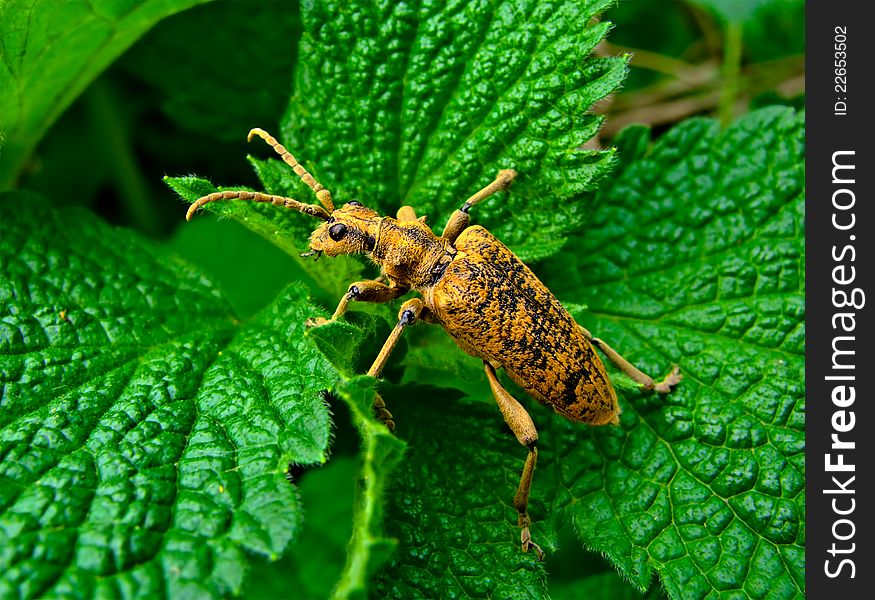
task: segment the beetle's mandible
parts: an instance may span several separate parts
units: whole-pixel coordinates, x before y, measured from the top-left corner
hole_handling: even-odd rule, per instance
[[[224,191],[199,198],[188,210],[187,220],[204,204],[221,200],[242,200],[270,203],[303,212],[323,221],[310,236],[308,255],[366,254],[382,271],[377,279],[351,283],[330,320],[341,318],[351,301],[386,303],[414,290],[421,294],[402,303],[397,323],[367,374],[378,377],[404,329],[420,320],[441,325],[463,351],[482,360],[493,395],[508,425],[528,453],[514,501],[524,552],[533,548],[541,559],[544,552],[531,539],[527,507],[537,455],[538,433],[526,409],[500,384],[495,371],[500,368],[532,397],[572,421],[595,425],[618,424],[620,412],[615,392],[594,345],[644,389],[666,393],[682,379],[677,365],[661,382],[655,382],[578,324],[530,269],[484,227],[468,225],[470,208],[497,192],[508,189],[517,173],[509,169],[500,171],[494,181],[468,199],[451,217],[439,237],[407,205],[398,210],[397,218],[385,217],[355,201],[335,208],[329,191],[319,184],[275,138],[258,128],[251,130],[247,139],[261,137],[315,193],[320,205],[308,204],[289,198],[248,191]],[[395,422],[378,393],[374,401],[375,415],[392,430]],[[322,319],[309,322],[314,327],[328,321]]]

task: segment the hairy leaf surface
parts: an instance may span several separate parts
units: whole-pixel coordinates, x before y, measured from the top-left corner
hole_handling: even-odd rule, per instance
[[[540,455],[530,507],[533,538],[548,550],[548,570],[560,527],[572,522],[583,545],[606,556],[624,577],[642,590],[662,585],[673,598],[804,594],[804,486],[803,117],[789,109],[771,109],[750,114],[722,133],[715,121],[702,119],[679,125],[648,150],[644,129],[632,129],[618,141],[623,160],[616,178],[600,193],[587,230],[571,238],[563,251],[534,269],[560,297],[587,303],[588,310],[574,309],[575,318],[649,374],[659,379],[677,362],[685,380],[668,396],[637,392],[623,376],[616,377],[622,412],[620,427],[590,427],[569,422],[537,404],[505,378],[505,384],[527,405],[540,433]],[[458,352],[440,331],[427,333],[428,349],[412,344],[408,356],[422,374],[430,356],[443,356],[446,386],[457,386],[478,401],[459,400],[451,389],[417,393],[392,405],[400,435],[409,441],[409,454],[390,493],[390,530],[401,539],[398,558],[380,577],[379,591],[402,598],[432,583],[443,596],[477,597],[492,585],[526,597],[537,594],[538,568],[517,550],[516,515],[511,503],[526,452],[504,426],[487,387],[472,380],[481,362]],[[497,573],[482,565],[503,565]],[[618,371],[605,359],[613,378]]]
[[[335,385],[338,374],[304,334],[304,320],[320,311],[310,306],[301,287],[290,287],[252,322],[238,324],[219,291],[201,274],[132,233],[108,227],[82,211],[53,212],[36,196],[10,192],[3,197],[4,234],[0,246],[0,375],[3,389],[0,438],[0,596],[210,596],[238,593],[247,568],[246,550],[275,558],[284,551],[299,527],[301,511],[294,489],[283,476],[290,463],[311,464],[325,461],[331,422],[320,391]]]
[[[553,506],[573,520],[585,545],[605,553],[629,578],[645,588],[655,570],[673,597],[744,594],[750,597],[802,595],[804,588],[804,116],[790,109],[776,108],[750,113],[722,133],[714,121],[694,119],[673,129],[602,191],[588,232],[569,241],[567,253],[543,266],[542,273],[559,295],[584,294],[592,315],[584,323],[647,372],[661,376],[672,362],[680,363],[686,379],[670,396],[627,395],[620,430],[598,430],[588,444],[580,444],[578,435],[558,426],[561,465],[575,464],[573,477],[562,468]]]

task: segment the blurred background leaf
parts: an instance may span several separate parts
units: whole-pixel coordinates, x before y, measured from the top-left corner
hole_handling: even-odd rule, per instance
[[[630,0],[620,2],[603,16],[618,25],[600,48],[606,55],[631,52],[630,72],[623,91],[597,109],[608,118],[601,132],[604,144],[629,124],[653,125],[657,134],[673,123],[692,116],[717,116],[725,123],[751,109],[751,105],[786,104],[802,109],[804,102],[804,0],[692,0],[685,2]],[[768,94],[766,103],[758,100]]]
[[[0,89],[0,130],[2,134],[3,160],[0,164],[0,190],[12,188],[36,144],[58,117],[105,68],[159,20],[206,0],[99,0],[87,2],[80,0],[6,0],[0,6]]]
[[[186,130],[223,141],[239,143],[253,126],[271,126],[286,107],[293,88],[291,76],[297,57],[300,28],[299,5],[293,0],[273,0],[269,2],[244,2],[223,0],[212,6],[197,7],[163,23],[151,31],[127,53],[118,66],[123,72],[148,84],[160,99],[161,110],[173,123]]]
[[[164,20],[91,85],[54,126],[25,165],[18,186],[38,191],[62,204],[74,202],[88,206],[113,223],[131,225],[151,235],[164,237],[177,227],[185,207],[168,193],[160,178],[167,173],[194,173],[231,183],[256,185],[258,180],[243,158],[248,150],[245,135],[255,123],[271,128],[279,121],[290,93],[300,28],[296,1],[241,2],[222,0],[199,6]],[[9,148],[4,148],[3,163],[12,165]],[[11,118],[0,113],[0,123]],[[70,185],[76,186],[77,194],[71,194]],[[37,140],[40,136],[32,131],[29,135]]]

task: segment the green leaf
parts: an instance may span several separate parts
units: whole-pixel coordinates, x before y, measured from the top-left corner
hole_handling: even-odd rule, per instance
[[[385,396],[398,425],[397,435],[409,440],[408,451],[387,493],[387,532],[399,540],[400,548],[391,564],[381,572],[372,590],[372,598],[438,597],[443,598],[546,598],[545,568],[533,553],[521,553],[517,514],[512,503],[521,468],[527,452],[510,433],[494,406],[462,401],[462,394],[455,390],[406,385]]]
[[[307,509],[300,535],[281,560],[271,564],[259,561],[252,565],[242,596],[252,600],[276,600],[280,598],[329,598],[341,571],[352,529],[352,512],[355,484],[360,468],[356,460],[348,456],[333,456],[327,465],[305,472],[298,486],[303,503]]]
[[[160,19],[207,0],[95,0],[88,2],[80,0],[8,0],[0,4],[0,97],[0,141],[3,147],[4,160],[0,164],[0,190],[11,188],[25,162],[42,136],[57,118],[107,66]]]
[[[590,54],[610,25],[590,22],[609,3],[604,1],[547,3],[533,0],[525,2],[482,1],[428,2],[372,6],[368,3],[307,2],[301,11],[304,28],[296,92],[283,131],[292,148],[313,149],[315,157],[309,159],[341,198],[356,198],[387,211],[406,203],[432,218],[438,228],[466,198],[491,181],[500,168],[515,168],[520,174],[511,195],[478,211],[478,218],[525,258],[548,255],[560,246],[564,235],[582,221],[583,209],[568,201],[580,198],[609,167],[612,153],[580,150],[596,132],[601,120],[588,112],[593,104],[615,90],[625,73],[625,59],[596,59]],[[545,205],[554,206],[561,200],[561,211],[543,211]],[[506,226],[512,214],[516,226]]]
[[[273,206],[242,202],[225,202],[206,205],[205,210],[219,212],[222,216],[231,217],[276,245],[295,259],[322,289],[339,299],[340,295],[347,290],[349,284],[362,278],[363,265],[352,257],[344,256],[321,261],[315,267],[313,258],[306,260],[299,255],[307,245],[310,232],[316,222],[297,212],[279,209]],[[164,181],[184,199],[190,203],[194,202],[198,197],[229,188],[217,188],[208,181],[195,177],[165,177]],[[292,178],[296,179],[293,172],[289,169]]]
[[[616,179],[604,189],[584,235],[573,237],[563,252],[535,269],[559,296],[586,302],[589,310],[574,309],[575,317],[649,374],[660,377],[678,362],[686,378],[667,396],[637,392],[635,386],[619,385],[622,426],[596,428],[573,424],[535,403],[505,378],[505,385],[526,405],[540,433],[540,456],[530,503],[533,538],[547,550],[547,570],[562,526],[572,523],[585,547],[606,556],[626,579],[642,590],[655,589],[654,573],[673,599],[739,593],[758,598],[769,591],[792,597],[803,595],[804,493],[803,144],[803,117],[787,109],[770,109],[751,114],[723,133],[715,121],[700,119],[676,127],[646,152],[640,127],[621,136],[620,147],[631,150]],[[444,355],[445,381],[472,397],[448,389],[423,391],[410,384],[386,397],[408,452],[388,495],[387,530],[400,540],[397,558],[378,578],[375,596],[407,597],[422,589],[427,596],[477,597],[501,582],[504,596],[543,596],[543,573],[519,551],[515,512],[511,503],[526,453],[503,424],[487,387],[464,376],[482,369],[478,360],[454,352],[437,326],[425,335],[429,352],[419,356],[421,345],[412,341],[407,360],[421,374],[430,358]],[[615,383],[629,380],[607,363]]]
[[[393,554],[397,545],[397,540],[385,536],[383,529],[385,494],[390,475],[398,464],[405,448],[404,443],[373,417],[374,381],[371,377],[362,376],[341,382],[338,391],[351,409],[354,422],[362,438],[362,466],[357,482],[356,496],[353,519],[353,532],[347,552],[346,563],[334,591],[334,596],[338,598],[360,598],[366,595],[370,578]]]
[[[406,445],[374,417],[373,405],[375,394],[373,377],[354,374],[365,370],[362,360],[371,361],[370,351],[375,347],[375,333],[380,331],[380,319],[365,317],[362,328],[343,321],[334,321],[309,330],[308,335],[333,363],[344,377],[336,387],[337,392],[349,407],[352,421],[361,438],[360,465],[356,484],[352,531],[345,563],[333,592],[335,598],[363,597],[366,593],[371,576],[388,560],[395,550],[398,541],[385,537],[383,530],[383,507],[385,491],[390,475],[400,461]]]
[[[778,107],[749,114],[722,133],[715,122],[701,119],[685,122],[660,139],[645,157],[631,163],[602,191],[585,235],[570,239],[567,251],[541,265],[540,274],[562,298],[580,293],[592,312],[581,322],[648,373],[661,376],[676,361],[686,377],[670,396],[623,393],[621,427],[584,431],[555,418],[543,452],[542,473],[552,468],[555,494],[551,502],[551,521],[573,521],[585,546],[605,554],[629,580],[646,590],[655,570],[672,598],[739,592],[755,598],[763,595],[802,596],[804,587],[804,362],[803,115]]]
[[[625,58],[592,58],[591,53],[610,26],[592,19],[610,3],[606,0],[579,2],[506,1],[393,3],[378,5],[358,0],[351,2],[305,2],[302,7],[303,33],[297,70],[296,91],[281,129],[283,143],[333,194],[338,204],[355,199],[388,213],[408,203],[438,228],[468,197],[493,180],[500,168],[515,168],[520,174],[510,194],[478,208],[477,217],[525,258],[544,257],[558,250],[569,232],[583,222],[586,208],[578,202],[609,169],[614,152],[582,150],[582,146],[596,133],[602,119],[590,113],[591,106],[615,90],[626,72]],[[274,159],[255,163],[267,191],[309,201],[313,194],[297,181],[287,166]]]
[[[78,209],[53,213],[33,194],[3,194],[4,235],[0,244],[0,369],[3,391],[0,434],[0,596],[215,596],[239,593],[247,565],[246,550],[276,559],[295,536],[302,515],[297,495],[284,476],[288,463],[317,464],[325,461],[331,422],[320,391],[333,386],[339,375],[304,334],[304,319],[320,312],[309,304],[301,287],[291,286],[251,323],[238,324],[215,285],[182,262],[132,233],[108,227]]]
[[[297,59],[297,44],[300,33],[300,20],[297,13],[297,3],[291,0],[263,2],[217,2],[193,8],[161,23],[142,38],[120,62],[122,68],[133,76],[143,79],[160,91],[163,111],[181,128],[225,141],[240,142],[252,126],[268,127],[276,123],[285,108],[291,88],[293,68]],[[193,36],[193,32],[209,32],[209,34]]]

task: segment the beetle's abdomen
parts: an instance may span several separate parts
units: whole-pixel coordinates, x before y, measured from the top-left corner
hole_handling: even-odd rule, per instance
[[[544,285],[510,250],[484,228],[475,226],[465,230],[454,243],[458,253],[440,280],[425,296],[434,314],[449,334],[467,353],[501,365],[512,379],[533,397],[571,420],[597,424],[615,422],[619,411],[615,393],[600,359],[573,319]]]

